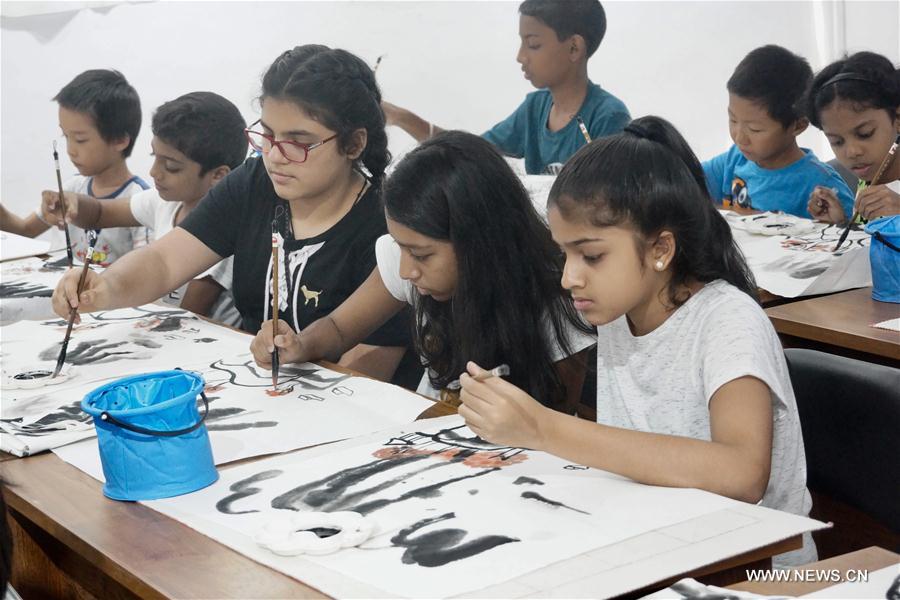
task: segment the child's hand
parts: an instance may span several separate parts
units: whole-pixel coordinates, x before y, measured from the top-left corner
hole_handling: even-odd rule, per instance
[[[279,352],[279,363],[284,364],[302,362],[312,359],[299,337],[284,320],[279,319],[277,332],[273,332],[273,321],[269,320],[263,323],[261,328],[251,343],[250,348],[255,361],[260,367],[270,369],[272,365],[272,353],[277,345]]]
[[[42,193],[42,200],[40,210],[45,221],[49,223],[55,223],[59,229],[64,229],[64,223],[62,213],[62,207],[59,201],[59,193],[54,191],[44,190]],[[78,215],[78,194],[73,192],[64,192],[66,222],[73,223]]]
[[[467,365],[468,373],[461,376],[460,381],[461,386],[459,414],[464,418],[468,427],[481,438],[491,443],[515,447],[538,448],[541,444],[542,433],[539,426],[543,414],[546,409],[526,393],[514,385],[498,377],[492,377],[480,382],[469,375],[481,373],[483,369],[470,361]]]
[[[846,221],[850,217],[846,215],[834,190],[820,186],[816,186],[810,195],[807,208],[809,213],[815,220],[830,223],[841,223]]]
[[[873,220],[880,217],[900,214],[900,195],[894,192],[884,185],[876,185],[868,187],[859,194],[855,209],[861,216],[867,220]]]
[[[87,271],[81,295],[77,294],[78,284],[82,274],[82,268],[73,268],[68,270],[59,282],[53,293],[52,300],[52,306],[55,313],[64,319],[68,319],[71,308],[77,308],[80,313],[86,313],[104,309],[108,306],[108,300],[110,296],[108,285],[103,277],[90,269]],[[80,323],[80,316],[76,315],[75,324]]]

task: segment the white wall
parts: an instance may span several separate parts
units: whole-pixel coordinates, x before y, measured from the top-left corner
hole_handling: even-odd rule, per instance
[[[58,134],[56,106],[50,99],[80,71],[90,68],[119,68],[141,94],[145,122],[129,166],[147,179],[149,167],[150,114],[157,105],[189,91],[212,90],[236,102],[249,122],[255,119],[260,75],[280,52],[296,44],[315,42],[346,48],[372,63],[379,54],[387,54],[377,73],[386,99],[413,109],[442,126],[482,131],[512,111],[531,88],[514,60],[518,44],[516,2],[146,2],[42,15],[3,18],[0,39],[0,130],[0,199],[15,211],[23,214],[37,204],[40,190],[55,187],[50,150],[52,138]],[[897,2],[816,2],[605,2],[609,23],[608,35],[590,64],[590,76],[624,100],[635,116],[652,113],[667,117],[681,129],[702,159],[725,149],[728,144],[725,82],[738,62],[751,48],[774,42],[808,57],[815,70],[837,56],[845,45],[851,50],[871,48],[900,63],[900,14]],[[832,156],[818,131],[809,131],[800,140],[825,158]],[[412,147],[412,139],[396,129],[390,131],[392,150],[396,155]],[[63,159],[64,176],[75,174],[74,168]],[[4,2],[4,16],[15,5]]]

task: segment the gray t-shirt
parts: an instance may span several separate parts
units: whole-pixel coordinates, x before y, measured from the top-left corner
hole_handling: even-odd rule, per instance
[[[412,283],[401,278],[399,273],[400,267],[401,249],[394,239],[389,235],[383,235],[376,242],[376,256],[379,273],[386,288],[392,296],[398,300],[413,304],[415,300],[416,291]],[[571,353],[575,354],[588,347],[594,343],[594,338],[579,331],[570,325],[566,333],[566,337]],[[567,358],[567,354],[556,341],[549,318],[544,318],[545,338],[550,346],[551,357],[555,362]],[[417,389],[417,393],[437,400],[440,395],[438,391],[434,389],[426,372],[423,376]]]
[[[797,408],[782,347],[765,313],[754,300],[727,282],[717,280],[706,285],[677,310],[658,328],[644,336],[634,337],[624,316],[598,329],[597,421],[603,425],[710,441],[709,402],[713,395],[721,386],[740,377],[751,376],[763,381],[771,390],[774,419],[772,457],[769,481],[760,505],[807,517],[812,503],[806,487],[806,460]],[[773,561],[774,566],[798,565],[816,561],[816,549],[811,537],[806,533],[802,549],[776,556]]]

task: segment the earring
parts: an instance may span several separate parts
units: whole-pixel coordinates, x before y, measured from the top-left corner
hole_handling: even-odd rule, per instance
[[[659,271],[663,270],[664,266],[665,266],[662,260],[658,260],[655,264],[655,268]]]

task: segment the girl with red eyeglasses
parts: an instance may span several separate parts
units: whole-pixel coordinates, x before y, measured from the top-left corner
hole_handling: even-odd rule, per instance
[[[223,259],[234,255],[234,297],[244,330],[256,334],[262,322],[272,318],[272,273],[277,273],[279,314],[296,332],[335,309],[368,277],[375,265],[375,241],[388,231],[378,192],[389,160],[380,93],[370,66],[349,52],[319,45],[301,45],[281,54],[262,78],[261,118],[245,131],[249,142],[261,155],[250,158],[213,188],[181,225],[146,248],[128,255],[102,274],[90,273],[80,298],[76,294],[78,272],[64,277],[54,293],[54,310],[66,317],[72,305],[85,312],[137,305],[152,301]],[[405,352],[409,336],[404,314],[399,314],[342,356],[340,363],[382,379],[390,379]],[[272,237],[279,241],[278,266],[273,270]]]

